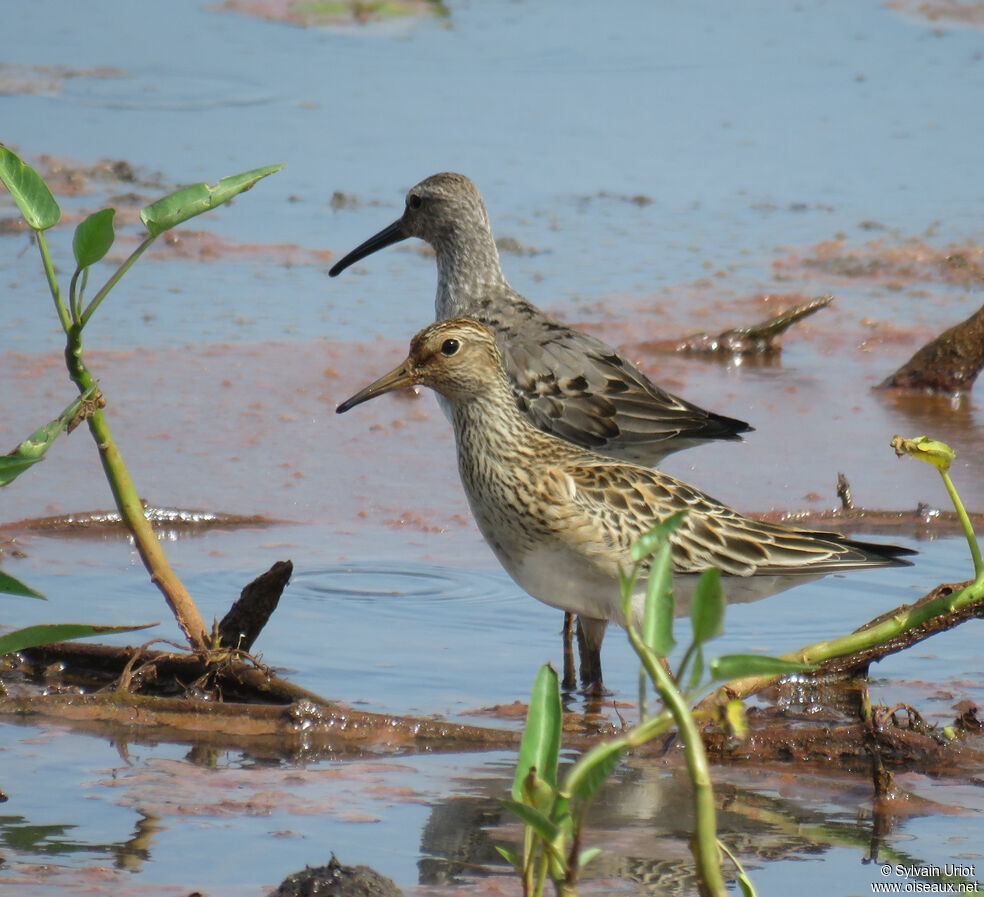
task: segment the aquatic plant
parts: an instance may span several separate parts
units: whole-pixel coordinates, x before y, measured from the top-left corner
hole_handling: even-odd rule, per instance
[[[44,458],[45,453],[60,433],[66,430],[70,431],[82,421],[95,402],[96,390],[94,386],[81,395],[65,409],[59,417],[39,428],[12,451],[0,457],[0,487],[7,485],[23,472]],[[124,626],[104,626],[70,623],[66,624],[42,624],[15,630],[0,636],[0,656],[38,646],[97,635],[112,633],[134,631],[156,625],[156,623]],[[0,592],[17,596],[44,599],[43,595],[0,569]]]
[[[721,869],[722,853],[731,859],[743,894],[756,893],[737,859],[717,840],[715,808],[708,762],[696,716],[689,705],[715,682],[748,675],[780,675],[807,670],[802,663],[756,655],[724,655],[705,663],[704,645],[722,633],[725,605],[718,569],[708,570],[700,576],[690,613],[691,639],[674,674],[666,660],[676,645],[673,635],[674,604],[669,533],[683,521],[686,512],[678,512],[642,537],[632,548],[633,567],[619,576],[628,639],[640,659],[639,700],[640,722],[623,735],[600,744],[583,754],[561,779],[558,774],[562,713],[557,673],[548,665],[541,667],[534,682],[510,799],[503,802],[525,825],[522,855],[497,847],[522,877],[524,897],[540,897],[548,877],[559,895],[575,895],[581,870],[601,849],[582,849],[584,823],[591,801],[626,752],[675,727],[683,749],[693,793],[696,824],[691,847],[702,894],[722,897],[727,893]],[[631,601],[648,563],[649,567],[644,618],[641,629],[632,623]],[[746,728],[741,703],[730,701],[724,715],[738,735]],[[651,683],[663,706],[655,715],[648,715],[647,686]]]
[[[71,405],[46,434],[39,431],[4,459],[7,469],[15,475],[41,458],[53,439],[68,426],[67,415],[73,422],[84,405],[84,417],[97,446],[105,474],[117,506],[148,572],[163,594],[192,648],[203,652],[209,649],[210,637],[203,620],[189,593],[172,569],[147,517],[101,407],[105,404],[84,361],[82,342],[83,330],[108,294],[157,237],[178,225],[221,204],[252,187],[259,180],[285,167],[272,165],[221,179],[214,187],[201,182],[178,190],[141,209],[140,216],[148,234],[87,302],[85,298],[91,267],[103,259],[115,241],[114,208],[105,208],[89,215],[76,227],[72,243],[75,265],[66,297],[59,282],[44,233],[61,221],[61,209],[43,178],[8,148],[0,145],[0,180],[8,188],[24,219],[34,233],[48,287],[66,340],[65,357],[70,377],[79,390],[82,406]]]
[[[968,543],[974,569],[974,579],[959,587],[941,586],[912,605],[904,605],[844,636],[811,644],[784,656],[785,660],[796,660],[819,668],[818,672],[864,672],[874,662],[888,655],[905,649],[944,629],[951,628],[976,615],[974,605],[984,600],[984,560],[968,514],[949,475],[949,468],[956,454],[944,443],[922,436],[909,439],[896,435],[889,443],[900,457],[906,455],[924,460],[939,471]],[[761,672],[728,682],[726,686],[705,698],[700,705],[705,710],[723,697],[745,698],[771,684],[777,678],[772,674]]]

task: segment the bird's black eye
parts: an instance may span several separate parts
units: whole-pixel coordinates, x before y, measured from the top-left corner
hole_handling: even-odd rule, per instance
[[[460,347],[460,342],[455,339],[446,339],[442,345],[441,350],[445,356],[451,356],[457,353]]]
[[[408,196],[407,201],[407,206],[411,209],[415,210],[420,208],[422,204],[422,198],[417,194],[413,193]]]

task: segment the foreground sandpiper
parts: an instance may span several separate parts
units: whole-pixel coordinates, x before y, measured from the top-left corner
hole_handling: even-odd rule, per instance
[[[462,174],[442,173],[430,176],[408,191],[404,215],[337,262],[328,272],[334,277],[357,261],[385,247],[413,236],[423,239],[435,249],[438,269],[436,320],[467,316],[487,325],[497,338],[516,403],[538,429],[612,457],[653,465],[670,453],[710,439],[739,439],[739,434],[752,429],[747,423],[704,410],[655,386],[648,378],[617,351],[596,338],[553,319],[516,292],[504,277],[484,202],[473,182]]]
[[[809,578],[850,568],[909,564],[899,556],[915,553],[906,548],[853,541],[837,533],[806,531],[749,519],[687,484],[645,466],[621,462],[571,444],[534,428],[517,407],[495,335],[482,324],[465,318],[436,322],[415,335],[406,361],[337,407],[338,414],[395,388],[418,384],[430,387],[446,398],[455,432],[460,476],[479,529],[511,577],[526,591],[546,604],[580,615],[587,641],[593,690],[601,688],[600,648],[608,621],[622,623],[617,570],[630,566],[630,547],[637,538],[676,511],[687,510],[686,520],[671,536],[676,591],[684,600],[698,573],[713,566],[722,569],[728,600],[747,600],[779,592]],[[641,617],[643,594],[637,594],[632,615]]]

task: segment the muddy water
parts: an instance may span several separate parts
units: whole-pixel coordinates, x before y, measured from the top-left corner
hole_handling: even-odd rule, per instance
[[[329,281],[327,264],[399,214],[404,188],[437,169],[462,169],[483,188],[497,234],[515,241],[502,260],[512,283],[536,301],[620,346],[666,387],[757,427],[743,445],[709,446],[670,458],[665,468],[745,510],[834,507],[836,472],[846,473],[860,505],[903,508],[946,502],[935,472],[888,450],[891,435],[930,432],[958,449],[954,477],[969,507],[984,509],[979,457],[984,418],[977,402],[884,397],[870,390],[929,337],[980,307],[980,281],[954,277],[954,253],[980,264],[980,116],[984,32],[872,4],[690,4],[676,11],[631,2],[613,16],[567,4],[450,4],[450,18],[302,30],[185,1],[156,8],[109,1],[23,8],[2,69],[4,140],[49,175],[70,218],[111,203],[120,207],[118,263],[134,245],[135,209],[177,185],[283,160],[289,168],[141,260],[86,331],[91,363],[109,399],[108,414],[142,495],[153,503],[268,515],[283,523],[174,540],[168,550],[207,618],[223,612],[244,583],[276,560],[291,557],[297,574],[258,648],[298,683],[371,709],[515,724],[487,707],[524,700],[537,665],[558,658],[558,615],[517,592],[476,534],[455,476],[451,436],[431,397],[381,399],[339,419],[335,404],[401,358],[409,335],[430,319],[435,266],[417,245],[402,244]],[[337,853],[344,863],[369,862],[414,893],[516,893],[491,846],[518,837],[496,803],[511,777],[508,755],[290,761],[46,727],[1,726],[0,888],[19,894],[138,893],[258,895],[289,872]],[[871,846],[870,790],[864,778],[780,769],[718,769],[724,835],[748,863],[762,894],[802,891],[804,868],[831,894],[869,894],[872,881],[899,879],[863,862]],[[919,542],[903,531],[890,537],[921,550],[915,567],[829,578],[771,600],[731,608],[721,651],[781,651],[843,632],[938,583],[970,575],[966,546],[951,538]],[[686,800],[673,767],[630,761],[593,810],[591,840],[605,847],[586,892],[690,894]],[[17,531],[27,557],[3,562],[50,597],[47,604],[8,599],[3,620],[13,626],[58,619],[143,622],[163,617],[163,605],[124,539],[66,539]],[[4,232],[0,380],[5,385],[0,436],[12,445],[70,400],[54,321],[27,238]],[[893,806],[880,858],[899,865],[980,863],[982,801],[975,779],[903,775],[906,811]],[[959,700],[982,701],[976,623],[878,665],[873,699],[914,703],[930,720],[948,723]],[[87,433],[60,441],[44,465],[2,492],[1,522],[104,507],[110,502]],[[713,363],[666,356],[653,347],[661,339],[756,322],[793,300],[833,292],[835,304],[788,335],[779,364]],[[615,632],[606,640],[606,679],[630,716],[636,664]],[[67,277],[71,228],[48,233]]]

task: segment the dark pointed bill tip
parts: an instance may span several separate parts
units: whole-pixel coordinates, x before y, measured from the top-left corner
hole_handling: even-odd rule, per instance
[[[399,219],[361,244],[336,263],[329,271],[329,276],[334,277],[359,260],[383,248],[406,239],[408,235],[403,232],[402,219]]]

